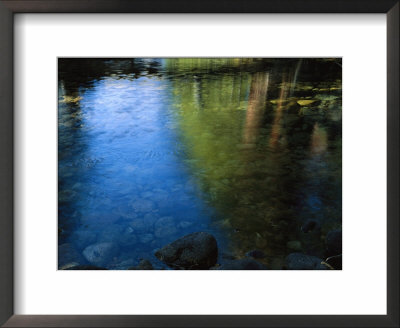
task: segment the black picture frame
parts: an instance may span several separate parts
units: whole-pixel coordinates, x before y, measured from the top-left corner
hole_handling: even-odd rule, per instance
[[[399,93],[399,0],[208,0],[196,1],[174,0],[20,0],[0,0],[0,184],[0,323],[6,327],[241,327],[399,327]],[[13,82],[13,18],[15,13],[384,13],[387,17],[387,315],[255,315],[243,316],[217,315],[209,316],[197,315],[193,316],[181,315],[139,315],[99,315],[14,315],[13,280],[13,199],[14,188],[13,99]]]

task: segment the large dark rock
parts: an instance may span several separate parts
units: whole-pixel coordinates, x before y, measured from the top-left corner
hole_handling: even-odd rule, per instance
[[[303,254],[301,253],[290,253],[286,258],[286,268],[290,270],[327,270],[328,268],[327,266],[323,264],[323,260],[317,257]]]
[[[114,243],[110,242],[105,242],[101,243],[95,244],[89,246],[84,249],[83,254],[87,261],[94,265],[99,266],[106,266],[112,261],[113,257],[117,255],[119,250],[118,246]]]
[[[227,261],[220,266],[215,269],[219,270],[267,270],[267,267],[263,264],[253,259],[248,258],[244,258],[244,259],[233,260],[231,261]]]
[[[333,230],[329,232],[328,233],[326,237],[326,244],[328,255],[338,255],[342,253],[342,230],[337,229],[339,230]]]
[[[207,269],[216,264],[218,254],[217,241],[211,234],[204,232],[197,232],[185,236],[165,246],[161,249],[155,252],[155,256],[160,260],[164,262],[171,267],[179,269]]]

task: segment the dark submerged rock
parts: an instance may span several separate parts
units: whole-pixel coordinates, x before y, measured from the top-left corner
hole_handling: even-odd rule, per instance
[[[286,258],[286,268],[290,270],[327,270],[328,268],[327,266],[323,264],[323,260],[317,257],[304,254],[300,253],[290,253]]]
[[[246,253],[246,256],[251,257],[255,259],[261,259],[266,257],[266,255],[263,251],[259,250],[255,249],[257,250],[253,250]]]
[[[318,230],[320,229],[320,225],[318,221],[317,220],[309,219],[301,226],[301,231],[305,233],[306,233]]]
[[[94,265],[101,266],[107,265],[111,261],[114,256],[116,256],[119,250],[117,244],[110,242],[104,242],[102,243],[94,244],[89,246],[84,249],[83,254],[87,261]]]
[[[185,236],[167,245],[155,252],[155,256],[160,260],[164,262],[171,267],[179,269],[207,269],[215,265],[218,255],[217,241],[212,235],[206,232],[197,232]]]
[[[263,264],[253,259],[248,258],[244,258],[244,259],[233,260],[231,261],[227,261],[221,265],[215,268],[217,270],[267,270],[267,267]]]
[[[329,232],[328,233],[326,237],[326,244],[328,255],[337,255],[342,253],[342,230],[337,229],[339,230],[333,230]]]

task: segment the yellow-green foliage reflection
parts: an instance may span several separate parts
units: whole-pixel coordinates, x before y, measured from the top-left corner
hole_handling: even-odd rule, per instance
[[[328,138],[325,125],[341,112],[340,80],[330,81],[298,81],[301,61],[283,69],[272,62],[270,66],[260,68],[259,61],[254,59],[168,59],[165,66],[176,76],[173,80],[174,102],[181,139],[187,150],[186,163],[202,188],[207,199],[221,214],[218,226],[226,229],[234,246],[234,250],[239,256],[251,249],[260,248],[269,253],[284,252],[290,239],[297,239],[296,220],[298,205],[307,194],[312,198],[328,198],[332,195],[312,195],[313,191],[298,190],[304,186],[313,185],[318,176],[307,179],[310,170],[317,175],[320,170],[326,170],[325,165],[331,165],[331,171],[324,173],[327,179],[340,178],[340,150],[333,155],[327,152]],[[314,156],[321,156],[323,166],[314,163]],[[325,229],[335,224],[330,223]]]

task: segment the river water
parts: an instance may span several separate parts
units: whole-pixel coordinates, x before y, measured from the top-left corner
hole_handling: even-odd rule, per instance
[[[267,256],[260,260],[271,269],[283,269],[286,255],[295,251],[325,257],[325,236],[329,230],[341,228],[341,127],[342,123],[341,90],[341,59],[254,59],[238,58],[200,59],[192,58],[136,59],[59,59],[58,134],[58,171],[59,213],[58,217],[59,269],[79,264],[90,264],[84,250],[91,245],[105,243],[114,245],[98,264],[109,269],[129,269],[143,259],[149,260],[156,269],[166,269],[165,265],[155,258],[154,250],[191,232],[204,231],[212,233],[218,241],[219,261],[229,257],[242,258],[249,251],[256,249],[264,252]],[[306,233],[302,229],[310,220],[316,224],[314,230]]]

